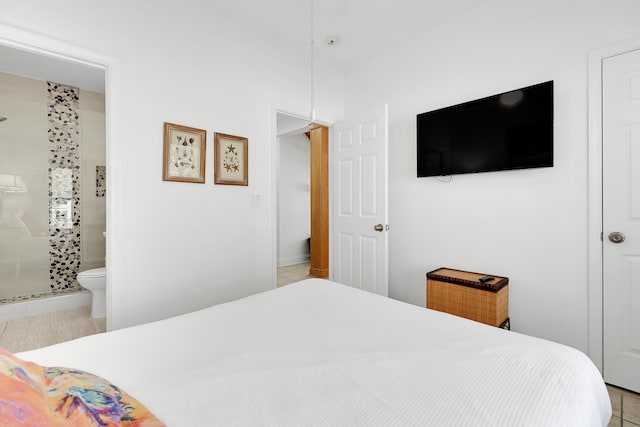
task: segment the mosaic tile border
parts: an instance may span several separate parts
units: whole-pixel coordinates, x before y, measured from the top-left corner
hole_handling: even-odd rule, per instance
[[[96,197],[106,197],[106,166],[98,165],[96,168]]]
[[[52,82],[47,82],[49,131],[48,129],[49,149],[49,206],[50,210],[49,223],[50,288],[55,292],[67,289],[80,289],[75,279],[80,269],[81,248],[80,243],[80,187],[79,100],[78,89]]]

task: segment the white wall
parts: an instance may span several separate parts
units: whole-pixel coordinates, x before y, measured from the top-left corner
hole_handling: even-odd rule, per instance
[[[2,2],[2,23],[84,48],[90,52],[112,58],[107,96],[109,141],[108,154],[109,230],[114,246],[109,254],[111,309],[110,327],[114,329],[167,317],[266,290],[274,286],[271,224],[271,178],[275,171],[271,162],[272,108],[284,104],[292,111],[308,111],[308,52],[306,44],[295,46],[257,31],[252,24],[221,13],[210,3],[196,0],[184,1],[133,2],[125,0],[98,3],[70,0],[62,5],[43,0],[28,0],[19,2]],[[162,127],[164,120],[208,130],[206,184],[162,182]],[[213,135],[215,131],[249,137],[249,187],[213,185]],[[317,116],[324,121],[333,121],[342,114],[343,81],[340,72],[325,69],[319,63],[316,105]],[[252,193],[261,195],[262,207],[250,207]],[[0,37],[15,37],[16,32],[3,27]]]
[[[564,343],[585,351],[588,347],[587,252],[587,57],[589,50],[640,34],[637,18],[640,14],[640,2],[627,0],[599,1],[553,1],[519,2],[495,0],[467,12],[431,31],[381,54],[346,75],[346,113],[385,102],[390,104],[389,193],[390,230],[389,239],[390,267],[390,296],[419,305],[425,304],[425,272],[443,266],[510,277],[510,314],[514,330]],[[434,178],[416,179],[416,114],[547,80],[555,80],[555,166],[551,168],[454,176],[449,184]]]
[[[284,266],[309,261],[309,249],[307,239],[310,235],[310,142],[307,136],[303,134],[288,136],[278,137],[279,147],[278,180],[278,266]]]

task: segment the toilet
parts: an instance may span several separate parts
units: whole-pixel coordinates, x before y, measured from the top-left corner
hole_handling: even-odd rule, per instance
[[[99,268],[83,271],[77,275],[77,282],[83,287],[92,292],[92,301],[91,316],[94,318],[106,317],[106,268],[104,267]]]

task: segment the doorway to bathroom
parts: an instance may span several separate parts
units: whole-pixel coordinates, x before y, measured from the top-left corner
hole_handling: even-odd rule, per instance
[[[92,296],[77,283],[76,276],[80,271],[105,266],[106,187],[105,71],[101,68],[0,44],[0,163],[0,324],[29,316],[89,307]]]
[[[309,120],[279,112],[277,112],[277,210],[277,287],[283,286],[309,277],[310,259],[310,242],[311,238],[310,219],[311,188],[310,183],[310,157]]]

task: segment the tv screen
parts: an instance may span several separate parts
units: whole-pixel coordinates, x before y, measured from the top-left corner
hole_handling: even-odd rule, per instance
[[[460,104],[417,115],[417,177],[423,177],[529,168],[549,167],[553,166],[553,80],[543,83]]]

